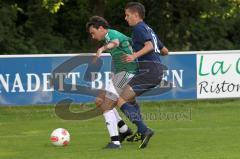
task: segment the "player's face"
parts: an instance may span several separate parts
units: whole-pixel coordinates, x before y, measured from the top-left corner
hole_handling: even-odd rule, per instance
[[[136,13],[131,12],[129,9],[126,9],[125,12],[125,20],[128,22],[129,26],[133,26],[137,24],[136,21],[137,16]]]
[[[101,27],[97,28],[99,29],[92,27],[94,26],[90,26],[89,28],[89,32],[93,40],[94,39],[99,41],[103,40],[105,35],[104,34],[104,30],[103,29],[105,28]]]

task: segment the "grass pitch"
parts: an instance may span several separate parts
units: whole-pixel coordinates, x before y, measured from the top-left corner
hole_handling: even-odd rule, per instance
[[[0,159],[51,159],[55,158],[60,159],[113,159],[124,159],[128,158],[145,159],[221,159],[240,159],[240,139],[239,135],[240,129],[240,99],[232,99],[230,100],[214,100],[196,101],[162,102],[141,103],[142,112],[148,126],[154,129],[155,133],[147,148],[142,150],[138,149],[139,143],[133,143],[123,142],[121,150],[110,150],[102,149],[109,140],[108,133],[102,116],[90,120],[82,121],[68,121],[60,119],[55,115],[54,106],[16,107],[0,107]],[[52,130],[59,127],[67,128],[71,135],[71,140],[70,145],[63,147],[56,147],[51,144],[49,138]],[[134,129],[136,127],[128,122],[129,126]],[[73,110],[79,108],[74,105]]]

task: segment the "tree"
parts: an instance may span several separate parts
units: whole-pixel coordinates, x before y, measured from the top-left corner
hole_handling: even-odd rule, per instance
[[[64,4],[63,0],[42,0],[42,6],[49,10],[50,12],[54,14],[55,13],[57,13],[61,6],[65,5]]]
[[[91,15],[97,15],[104,16],[109,22],[112,27],[130,36],[131,36],[131,29],[124,19],[124,7],[129,0],[56,0],[2,0],[0,3],[0,54],[47,53],[92,52],[95,51],[99,44],[91,40],[86,30],[85,25]],[[146,17],[145,21],[153,28],[167,47],[172,51],[195,50],[212,50],[235,49],[240,49],[240,32],[238,28],[240,28],[240,0],[186,0],[182,1],[170,0],[138,0],[146,6]]]

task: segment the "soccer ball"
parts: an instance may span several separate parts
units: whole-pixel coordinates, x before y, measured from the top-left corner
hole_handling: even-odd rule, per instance
[[[51,134],[50,139],[53,145],[58,146],[65,146],[69,144],[70,140],[70,135],[68,131],[66,129],[62,128],[58,128],[54,130]]]

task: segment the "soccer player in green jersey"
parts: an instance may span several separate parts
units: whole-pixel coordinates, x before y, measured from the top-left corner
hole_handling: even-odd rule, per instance
[[[129,37],[128,37],[121,33],[115,30],[109,28],[109,23],[102,17],[98,16],[94,16],[89,19],[89,22],[85,25],[92,38],[96,40],[101,41],[105,40],[105,45],[104,45],[98,49],[96,54],[96,58],[99,58],[103,52],[107,51],[111,54],[115,70],[113,77],[109,86],[105,91],[96,98],[96,105],[99,106],[103,113],[111,139],[111,142],[107,144],[106,148],[121,148],[120,142],[124,140],[128,136],[132,135],[132,132],[123,121],[115,108],[114,108],[118,99],[119,95],[128,82],[133,77],[137,67],[135,60],[129,63],[123,63],[121,59],[122,56],[128,54],[132,54],[132,48],[129,41]],[[117,131],[119,126],[119,132]]]

